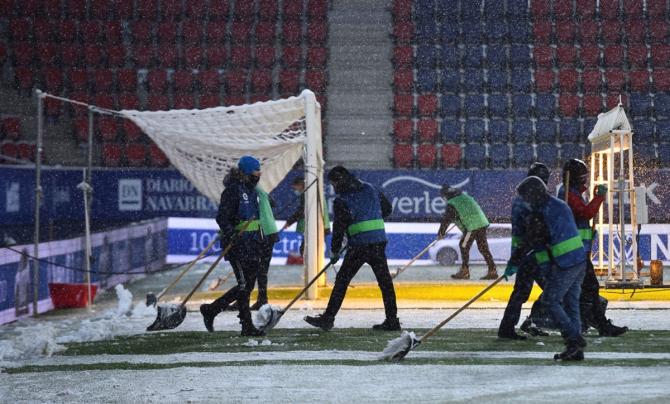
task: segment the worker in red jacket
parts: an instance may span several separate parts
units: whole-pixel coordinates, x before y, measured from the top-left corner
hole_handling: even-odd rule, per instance
[[[565,199],[572,212],[587,255],[587,265],[580,298],[581,323],[584,332],[591,326],[597,328],[600,336],[611,337],[618,336],[626,332],[629,328],[615,326],[605,315],[605,307],[601,302],[599,291],[600,286],[591,259],[591,251],[594,233],[589,222],[596,216],[604,200],[608,190],[605,185],[598,185],[595,190],[595,197],[589,202],[582,195],[587,189],[587,184],[589,173],[587,166],[582,160],[572,159],[563,164],[563,185],[559,188],[557,196],[561,199]],[[565,188],[566,183],[569,190],[566,194]]]

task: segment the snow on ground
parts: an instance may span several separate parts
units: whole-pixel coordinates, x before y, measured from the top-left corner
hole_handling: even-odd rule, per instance
[[[469,401],[516,402],[583,402],[596,403],[667,402],[670,398],[667,386],[670,368],[599,367],[569,366],[485,366],[385,365],[355,366],[300,365],[286,366],[275,365],[198,368],[185,367],[165,370],[58,372],[14,375],[0,374],[0,393],[6,402],[21,401],[60,402],[182,402],[445,402]]]

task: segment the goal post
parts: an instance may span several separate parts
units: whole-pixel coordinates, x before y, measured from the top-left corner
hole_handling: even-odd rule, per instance
[[[146,111],[122,110],[117,113],[131,120],[145,132],[165,154],[175,168],[205,196],[217,205],[223,188],[223,178],[243,154],[253,155],[261,161],[262,175],[259,185],[268,193],[275,188],[302,156],[304,161],[306,190],[305,197],[305,283],[313,278],[324,264],[323,222],[319,211],[319,198],[323,198],[323,171],[324,167],[321,128],[321,109],[312,90],[304,90],[300,95],[284,99],[237,106],[226,106],[197,110]],[[306,291],[308,300],[319,297],[316,283]],[[315,181],[314,186],[308,187]]]

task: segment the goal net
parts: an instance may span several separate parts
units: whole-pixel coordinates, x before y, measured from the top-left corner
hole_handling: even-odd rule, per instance
[[[222,180],[231,167],[235,166],[242,155],[249,154],[258,158],[262,165],[261,187],[268,192],[276,187],[301,156],[305,161],[305,185],[318,181],[316,185],[308,188],[305,197],[305,235],[306,239],[305,260],[308,278],[313,278],[323,263],[322,221],[318,212],[317,195],[323,195],[323,167],[320,107],[311,91],[305,90],[299,96],[278,100],[236,106],[191,110],[147,111],[123,110],[118,112],[139,126],[161,149],[177,169],[204,195],[217,205],[224,187]],[[316,298],[316,286],[308,290],[308,298]]]

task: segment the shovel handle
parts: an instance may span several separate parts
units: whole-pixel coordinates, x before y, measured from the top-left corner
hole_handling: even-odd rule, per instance
[[[218,236],[214,237],[207,247],[201,251],[197,257],[188,264],[184,270],[179,274],[175,280],[160,292],[156,299],[158,300],[168,291],[177,284],[182,277],[193,267],[195,263],[202,259],[205,255],[214,245],[218,240]]]
[[[461,307],[440,323],[418,339],[421,343],[437,332],[441,328],[464,310],[503,280],[506,275],[502,275],[493,282],[473,297]]]
[[[245,223],[238,233],[233,237],[225,248],[203,276],[201,278],[196,285],[191,291],[184,299],[181,304],[183,306],[188,302],[194,293],[195,293],[205,280],[224,257],[230,250],[238,238],[242,233],[246,231],[252,220],[252,219],[245,222]]]
[[[437,237],[420,252],[414,257],[406,264],[402,267],[397,269],[396,272],[391,275],[391,278],[394,279],[409,267],[422,256],[437,242],[444,237]],[[445,234],[449,232],[454,225],[453,223],[447,230]]]
[[[315,277],[309,281],[307,285],[302,289],[284,309],[282,309],[280,313],[283,315],[286,311],[290,309],[295,302],[300,299],[302,295],[306,292],[308,288],[314,284],[323,273],[325,273],[328,268],[333,265],[336,261],[331,259],[329,263],[315,275]]]

